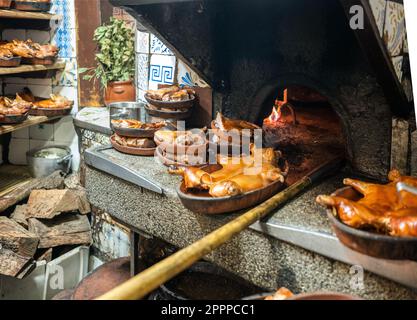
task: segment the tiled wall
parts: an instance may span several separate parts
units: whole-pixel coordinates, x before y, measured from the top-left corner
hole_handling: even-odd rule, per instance
[[[6,40],[19,39],[29,39],[41,43],[52,43],[58,46],[60,50],[59,58],[66,62],[66,68],[61,72],[56,72],[52,78],[39,79],[37,78],[4,78],[4,94],[14,94],[20,91],[25,87],[29,87],[36,96],[47,97],[52,93],[57,93],[67,97],[75,102],[73,114],[77,112],[78,108],[77,74],[76,47],[76,31],[74,0],[53,0],[52,13],[62,14],[63,18],[58,24],[52,23],[51,31],[29,30],[17,30],[11,29],[3,30],[2,34],[2,38]],[[10,155],[9,159],[11,163],[19,165],[26,165],[26,152],[31,149],[54,144],[65,145],[70,147],[74,155],[73,169],[77,171],[79,163],[78,140],[72,124],[72,116],[68,116],[53,124],[43,124],[20,130],[13,133],[10,148]]]
[[[192,86],[209,87],[204,81],[182,61],[175,56],[172,51],[163,44],[155,35],[137,30],[136,33],[136,58],[137,72],[137,101],[144,101],[144,94],[147,89],[157,89],[159,84],[176,84]]]
[[[403,4],[397,2],[386,0],[369,0],[370,5],[381,37],[385,44],[398,78],[402,85],[410,102],[413,98],[411,83],[407,37],[406,24]]]

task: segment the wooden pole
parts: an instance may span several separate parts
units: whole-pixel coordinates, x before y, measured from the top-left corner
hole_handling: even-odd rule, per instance
[[[254,223],[267,215],[278,207],[294,197],[313,183],[317,179],[322,178],[323,174],[328,173],[330,169],[334,169],[336,161],[333,161],[320,168],[310,175],[303,178],[296,183],[261,204],[216,230],[189,246],[179,251],[149,268],[131,279],[98,298],[98,300],[135,300],[143,298],[146,295],[188,268],[203,257],[211,252]],[[340,159],[338,159],[338,165],[340,165]]]

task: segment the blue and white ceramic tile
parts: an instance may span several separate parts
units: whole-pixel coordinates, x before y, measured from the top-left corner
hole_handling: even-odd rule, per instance
[[[175,80],[175,74],[176,56],[170,56],[166,55],[153,54],[150,59],[149,76],[149,89],[153,90],[158,89],[158,84],[174,84]]]
[[[137,67],[137,87],[141,89],[146,90],[148,89],[149,69],[149,55],[147,54],[137,54],[137,61],[136,59]]]
[[[381,37],[383,36],[384,25],[385,21],[386,4],[386,0],[369,0],[369,3],[373,13],[375,20],[377,26]]]
[[[75,58],[69,58],[65,59],[61,59],[66,62],[65,70],[56,72],[52,79],[52,85],[57,86],[67,86],[77,88],[78,84],[77,83],[78,78],[77,59]]]
[[[150,37],[149,33],[145,32],[142,32],[138,30],[136,30],[136,52],[138,53],[142,53],[149,54],[149,50]]]
[[[402,52],[405,35],[405,23],[404,8],[402,4],[390,1],[387,2],[386,18],[385,22],[384,39],[386,45],[391,57],[398,56]]]
[[[55,45],[59,48],[59,57],[64,58],[76,58],[76,29],[67,29],[59,27],[55,32],[52,39],[51,43]]]
[[[397,76],[400,82],[402,81],[402,70],[403,56],[392,57],[392,62]]]
[[[67,29],[75,29],[76,27],[75,12],[75,5],[74,0],[53,0],[52,2],[52,6],[50,12],[54,14],[58,14],[62,16],[61,25],[62,28]]]
[[[150,39],[150,51],[152,54],[154,53],[158,54],[173,55],[172,51],[163,44],[161,40],[158,39],[155,35],[151,34]]]
[[[70,0],[54,0],[51,12],[62,15],[62,20],[59,21],[58,25],[52,26],[51,33],[52,43],[58,46],[60,50],[59,56],[63,58],[76,58],[76,33],[75,12],[74,1]]]
[[[182,61],[178,59],[178,63],[177,82],[178,84],[188,86],[209,87],[207,83],[203,80],[187,65]]]

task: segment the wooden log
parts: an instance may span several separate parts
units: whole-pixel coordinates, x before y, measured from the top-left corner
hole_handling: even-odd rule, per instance
[[[76,214],[63,214],[52,220],[42,220],[34,218],[29,219],[29,231],[32,232],[40,238],[39,248],[50,248],[65,245],[91,244],[92,240],[91,228],[87,216]]]
[[[16,206],[15,210],[10,217],[11,219],[15,221],[19,224],[26,229],[28,228],[28,224],[27,209],[27,205],[19,205],[21,206]]]
[[[14,277],[31,261],[38,247],[39,239],[36,235],[23,228],[23,227],[13,220],[3,216],[4,217],[0,217],[0,274],[6,275]]]
[[[38,189],[56,189],[63,188],[64,184],[64,179],[60,172],[58,171],[48,177],[44,178],[34,179],[23,185],[18,187],[14,190],[8,194],[0,198],[0,213],[23,200],[27,198],[33,190]]]
[[[77,190],[33,190],[29,198],[26,211],[26,215],[30,218],[51,219],[62,213],[79,211],[84,214],[89,213],[91,209],[84,192],[83,191]]]
[[[36,235],[25,229],[20,225],[16,222],[4,216],[0,218],[0,242],[3,248],[9,249],[18,254],[27,257],[33,257],[37,249],[39,239]]]
[[[47,248],[49,249],[40,249],[35,257],[36,261],[46,261],[47,263],[51,261],[52,259],[53,249],[51,248]]]
[[[21,271],[26,269],[27,266],[31,264],[32,259],[18,254],[8,249],[2,248],[0,250],[0,274],[12,277],[17,277]]]

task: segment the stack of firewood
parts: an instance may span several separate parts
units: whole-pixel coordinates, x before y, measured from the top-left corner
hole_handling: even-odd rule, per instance
[[[52,249],[68,245],[74,245],[91,244],[92,238],[90,225],[87,215],[91,210],[83,188],[73,189],[32,190],[29,197],[27,204],[17,206],[10,217],[0,216],[0,274],[19,278],[23,278],[33,268],[36,261],[45,260],[50,260],[52,256]]]

